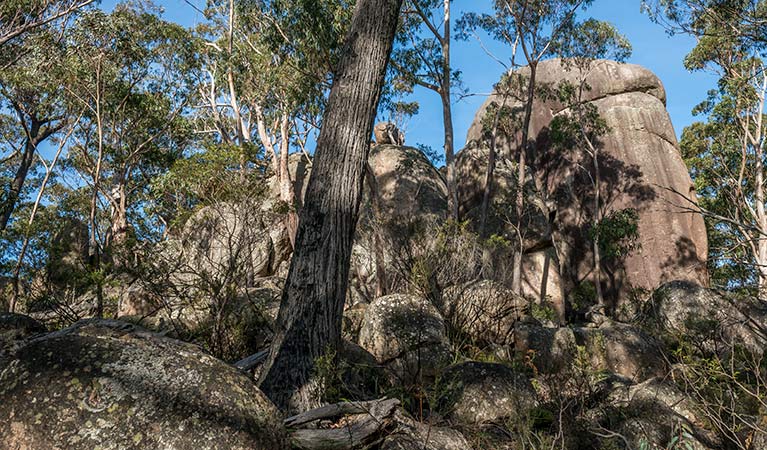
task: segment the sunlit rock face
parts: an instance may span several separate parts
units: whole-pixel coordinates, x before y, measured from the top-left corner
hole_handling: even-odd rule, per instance
[[[569,69],[558,59],[541,62],[538,68],[537,85],[554,89],[564,81],[576,84],[583,80],[588,88],[583,91],[582,100],[595,106],[609,130],[598,139],[602,216],[631,207],[638,212],[639,246],[628,257],[607,264],[602,282],[608,297],[616,311],[623,307],[633,291],[655,289],[662,283],[673,280],[688,280],[707,286],[708,278],[705,262],[708,245],[704,222],[701,216],[687,211],[696,201],[692,182],[680,153],[675,133],[666,106],[666,92],[660,80],[650,71],[639,66],[608,61],[595,61],[587,72]],[[547,217],[535,209],[525,221],[527,239],[531,244],[551,231],[557,244],[565,284],[589,277],[593,264],[589,231],[593,206],[594,190],[591,178],[591,156],[582,149],[564,149],[551,143],[552,121],[558,116],[571,113],[568,107],[549,96],[535,101],[530,128],[531,154],[527,157],[535,173],[529,183],[545,194],[553,213]],[[502,104],[504,99],[495,93],[486,101],[477,114],[467,136],[467,148],[459,153],[457,164],[461,210],[471,215],[480,204],[487,162],[488,138],[487,115],[493,103]],[[516,161],[520,146],[520,133],[510,137],[499,136],[497,141],[498,163],[495,190],[496,201],[505,202],[514,195]],[[520,103],[508,98],[505,105],[520,109]]]

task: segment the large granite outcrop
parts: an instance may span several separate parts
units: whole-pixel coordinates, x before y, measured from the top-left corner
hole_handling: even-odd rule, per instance
[[[576,84],[583,78],[590,88],[584,92],[583,99],[596,107],[609,129],[599,140],[603,214],[630,208],[638,212],[639,248],[622,260],[607,265],[603,282],[609,300],[615,301],[637,288],[649,291],[670,280],[687,280],[706,285],[708,281],[705,261],[707,253],[707,235],[702,217],[683,210],[691,204],[683,196],[695,201],[693,185],[679,150],[675,133],[665,105],[666,95],[663,85],[653,73],[639,66],[608,61],[595,61],[585,77],[576,70],[567,70],[559,60],[548,60],[539,65],[537,77],[538,86],[556,88],[563,80]],[[589,231],[593,192],[589,174],[582,167],[591,167],[587,152],[575,149],[567,152],[552,144],[550,125],[556,116],[569,113],[566,105],[550,98],[535,100],[530,131],[534,154],[527,155],[534,172],[529,184],[536,186],[555,213],[547,216],[533,206],[527,224],[527,240],[532,243],[545,236],[548,223],[554,231],[563,270],[569,290],[573,288],[576,280],[587,278],[592,268]],[[488,150],[487,129],[484,120],[493,103],[499,104],[504,100],[495,93],[481,107],[468,133],[467,148],[459,153],[457,160],[459,200],[463,211],[469,214],[480,205]],[[504,194],[515,188],[514,171],[519,148],[518,135],[507,138],[500,135],[497,148],[499,158],[494,189],[496,200],[503,202]],[[520,107],[512,100],[506,100],[509,107]]]
[[[422,152],[415,148],[395,145],[382,144],[372,147],[368,162],[375,180],[366,179],[363,190],[364,198],[360,208],[360,219],[357,227],[352,255],[349,304],[372,301],[376,296],[377,264],[386,269],[388,292],[395,292],[407,284],[410,275],[404,267],[403,260],[411,256],[412,244],[424,249],[432,240],[431,226],[441,222],[447,215],[447,190],[443,177]]]

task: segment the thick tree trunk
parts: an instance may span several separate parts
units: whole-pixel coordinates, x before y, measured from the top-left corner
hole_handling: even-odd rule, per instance
[[[391,52],[402,0],[359,0],[356,5],[351,25],[331,90],[318,142],[304,206],[301,211],[295,249],[278,316],[276,333],[260,387],[280,408],[290,411],[303,411],[319,404],[322,393],[321,377],[313,371],[317,359],[336,351],[341,341],[342,316],[347,288],[352,243],[357,221],[371,134],[389,57]]]

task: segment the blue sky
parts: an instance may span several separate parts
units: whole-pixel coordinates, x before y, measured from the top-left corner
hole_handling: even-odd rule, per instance
[[[705,99],[707,91],[715,87],[716,77],[711,74],[701,72],[689,73],[683,66],[683,58],[695,44],[693,39],[682,35],[670,36],[640,11],[640,0],[595,0],[592,6],[581,14],[583,18],[590,16],[613,23],[620,32],[627,36],[633,47],[633,53],[628,62],[638,64],[648,68],[658,75],[665,85],[668,96],[668,107],[677,135],[681,135],[683,128],[694,121],[691,111],[693,107]],[[461,148],[465,141],[466,134],[476,112],[503,71],[503,67],[489,57],[475,40],[453,43],[453,66],[462,71],[465,88],[473,95],[454,102],[454,123],[456,147]],[[420,113],[407,124],[407,141],[408,145],[425,144],[436,150],[442,150],[441,104],[436,93],[419,88],[414,94],[414,99],[421,104]],[[164,18],[192,27],[203,19],[185,0],[156,0],[156,4],[165,8]],[[453,17],[459,17],[463,11],[490,11],[492,0],[455,0]],[[509,50],[489,40],[483,43],[498,57],[508,59]],[[102,0],[102,9],[112,9],[116,0]],[[205,5],[205,0],[187,0],[202,9]]]

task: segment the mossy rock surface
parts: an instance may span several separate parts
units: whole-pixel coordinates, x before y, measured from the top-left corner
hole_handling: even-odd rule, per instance
[[[248,377],[192,345],[158,335],[124,322],[108,320],[85,320],[63,330],[32,339],[17,349],[0,369],[0,441],[12,448],[57,449],[250,449],[276,450],[287,448],[285,433],[277,410]]]

